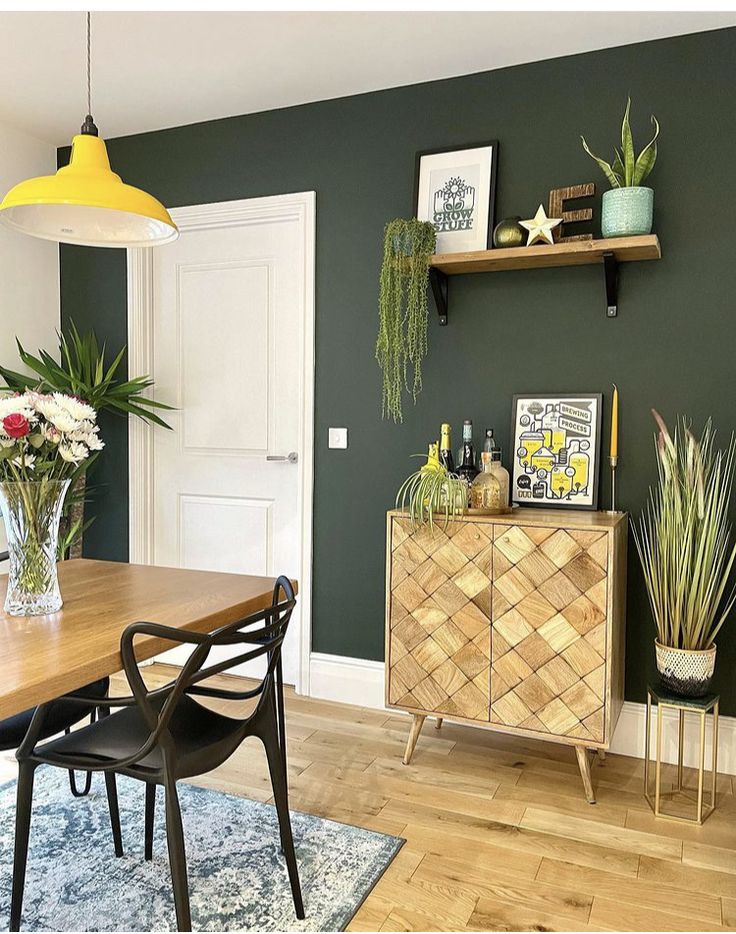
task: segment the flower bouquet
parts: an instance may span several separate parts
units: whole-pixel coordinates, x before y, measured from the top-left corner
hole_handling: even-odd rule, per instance
[[[59,524],[65,495],[71,482],[85,467],[91,453],[103,449],[95,409],[80,399],[59,393],[46,394],[28,390],[22,394],[0,397],[0,506],[5,524],[9,556],[9,572],[5,611],[11,615],[38,615],[56,612],[62,605],[56,570]]]

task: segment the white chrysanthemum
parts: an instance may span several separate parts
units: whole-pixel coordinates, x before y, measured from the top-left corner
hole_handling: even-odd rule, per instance
[[[78,399],[70,396],[59,393],[54,393],[53,398],[59,408],[66,413],[72,418],[77,421],[87,420],[92,422],[96,421],[96,411],[93,407]]]
[[[105,444],[97,434],[90,434],[86,442],[88,448],[92,451],[98,451],[102,450],[105,446]]]
[[[71,433],[77,431],[80,423],[69,414],[63,411],[59,411],[48,416],[48,418],[52,425],[62,433]]]
[[[11,462],[13,465],[19,468],[25,467],[31,469],[33,469],[36,458],[35,455],[24,453],[14,458]]]
[[[29,421],[35,419],[36,413],[26,394],[10,396],[0,398],[0,422],[9,415],[18,413],[23,415]]]
[[[12,447],[16,442],[15,440],[10,438],[6,435],[0,433],[0,448],[8,448]]]
[[[77,442],[68,443],[64,442],[59,445],[59,453],[62,459],[67,462],[77,464],[88,457],[89,451],[85,445]]]

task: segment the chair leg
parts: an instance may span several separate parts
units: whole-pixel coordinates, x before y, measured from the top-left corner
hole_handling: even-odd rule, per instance
[[[17,932],[20,928],[27,860],[30,828],[35,764],[26,761],[20,763],[18,777],[14,856],[11,903],[9,930]]]
[[[191,922],[186,860],[181,814],[175,780],[166,775],[165,782],[165,802],[167,842],[177,921],[177,927],[179,931],[191,931]]]
[[[282,850],[285,856],[297,918],[302,921],[305,917],[296,858],[291,827],[288,803],[288,792],[286,776],[284,768],[281,747],[275,730],[266,731],[266,738],[262,738],[265,746],[276,808],[279,822]]]
[[[105,781],[114,847],[116,857],[123,857],[123,849],[116,781],[116,775],[112,772],[104,772]]]
[[[148,861],[152,860],[155,806],[157,786],[154,782],[147,782],[145,788],[145,822],[144,845],[144,858]]]
[[[92,772],[85,773],[85,783],[81,791],[78,788],[76,782],[76,775],[73,769],[68,769],[70,788],[71,792],[74,797],[78,798],[87,796],[91,790],[92,778]],[[94,708],[90,714],[90,724],[94,723],[97,715]],[[69,735],[71,730],[68,726],[64,731],[64,735]],[[107,715],[108,711],[100,709],[100,716]]]

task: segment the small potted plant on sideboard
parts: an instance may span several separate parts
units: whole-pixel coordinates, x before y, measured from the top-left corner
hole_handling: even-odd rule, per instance
[[[636,157],[629,119],[631,103],[628,99],[621,130],[621,149],[615,148],[614,160],[610,163],[591,152],[585,139],[581,136],[584,150],[595,160],[611,185],[611,189],[602,195],[601,231],[604,238],[625,236],[646,235],[652,231],[654,191],[643,184],[655,165],[657,154],[657,140],[659,133],[659,125],[655,116],[651,116],[655,135]]]
[[[661,417],[653,411],[659,429],[656,439],[658,479],[638,524],[633,524],[633,533],[643,569],[646,587],[657,630],[655,645],[657,666],[663,685],[679,695],[702,696],[708,692],[715,665],[716,651],[715,639],[734,605],[736,592],[728,589],[729,576],[736,558],[736,545],[732,543],[728,511],[733,483],[736,442],[733,436],[725,450],[717,449],[711,421],[707,421],[699,440],[694,437],[685,419],[680,419],[671,435]]]

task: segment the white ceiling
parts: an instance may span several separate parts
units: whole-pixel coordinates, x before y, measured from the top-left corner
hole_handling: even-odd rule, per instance
[[[454,12],[99,12],[92,15],[93,112],[102,136],[113,137],[222,117],[270,109],[485,70],[672,35],[736,25],[736,13]],[[0,119],[58,145],[67,143],[86,113],[84,12],[2,12],[0,18],[3,51],[0,57]]]

